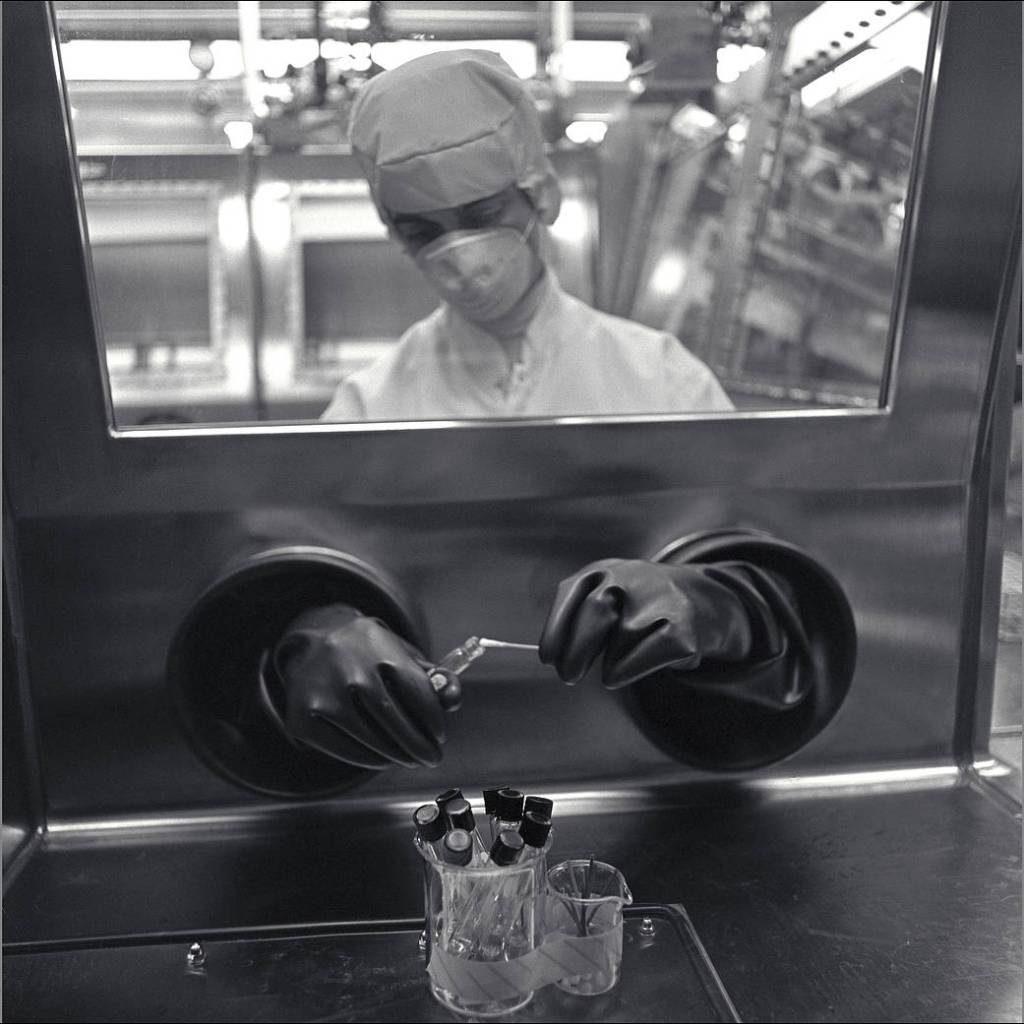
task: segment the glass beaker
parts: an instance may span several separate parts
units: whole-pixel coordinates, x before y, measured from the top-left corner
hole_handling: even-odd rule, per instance
[[[595,961],[595,970],[590,973],[562,978],[555,983],[558,988],[577,995],[593,996],[607,992],[617,984],[621,966],[623,935],[623,907],[633,903],[632,895],[621,872],[611,865],[599,861],[581,859],[562,862],[549,870],[547,875],[546,930],[580,938],[601,939],[588,946],[588,957]]]
[[[518,961],[536,947],[537,883],[535,865],[530,862],[503,867],[449,864],[435,859],[427,849],[418,849],[425,863],[426,958],[432,994],[443,1005],[454,1012],[483,1018],[509,1013],[525,1006],[533,996],[533,987],[527,987],[533,974]]]

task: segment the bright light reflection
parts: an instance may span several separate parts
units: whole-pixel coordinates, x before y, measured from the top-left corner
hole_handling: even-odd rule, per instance
[[[144,81],[149,80],[195,80],[200,74],[189,59],[189,40],[159,40],[138,42],[118,40],[72,40],[61,45],[61,57],[66,80],[79,80]]]
[[[248,224],[244,197],[235,195],[223,199],[219,205],[218,212],[218,233],[221,243],[226,250],[239,251],[245,248],[248,240]]]
[[[253,125],[247,121],[228,121],[224,126],[224,131],[232,149],[240,150],[245,148],[252,142],[254,135]]]
[[[766,50],[761,47],[745,44],[729,44],[717,50],[717,77],[720,83],[727,84],[732,83],[766,56]]]
[[[587,210],[584,201],[578,198],[570,197],[564,197],[560,209],[559,216],[549,230],[551,235],[559,241],[572,244],[578,243],[586,238],[588,230]]]
[[[572,81],[591,82],[624,82],[630,77],[631,67],[628,58],[628,44],[618,41],[570,40],[565,43],[561,51],[561,71],[565,78]]]
[[[737,121],[729,127],[727,134],[729,139],[737,144],[741,144],[746,140],[748,132],[748,125],[746,121]]]
[[[216,40],[211,43],[211,50],[214,60],[214,64],[209,77],[215,79],[228,79],[239,78],[243,73],[243,63],[240,43],[236,40]]]
[[[298,68],[304,67],[314,61],[317,56],[317,44],[315,39],[304,39],[280,40],[260,39],[258,55],[258,67],[268,77],[279,78],[285,75],[289,65]]]
[[[872,46],[902,60],[904,65],[923,73],[926,59],[931,26],[931,20],[928,14],[918,11],[912,11],[883,31],[872,40]]]
[[[868,48],[852,57],[833,70],[812,81],[801,89],[801,99],[805,107],[812,108],[832,99],[841,103],[841,98],[852,90],[855,95],[859,95],[897,72],[905,65],[899,57],[874,48]]]
[[[915,10],[873,38],[869,47],[840,64],[834,69],[809,83],[801,89],[801,98],[805,107],[812,108],[831,100],[838,105],[856,98],[910,67],[923,74],[930,30],[930,18],[925,14]]]
[[[291,235],[291,210],[285,199],[288,193],[288,186],[282,182],[272,182],[258,187],[255,194],[253,215],[255,232],[263,249],[272,252],[280,252],[287,248]],[[284,193],[280,192],[283,186]]]
[[[669,296],[676,294],[682,285],[686,277],[687,265],[683,256],[678,253],[668,253],[661,258],[655,268],[650,280],[650,290],[658,295]]]
[[[467,48],[490,50],[499,54],[512,68],[520,78],[531,78],[537,71],[536,47],[532,43],[522,40],[443,41],[403,39],[389,42],[374,43],[372,47],[372,57],[374,62],[386,70],[399,66],[415,58],[434,52]]]
[[[267,181],[258,186],[256,192],[257,198],[268,200],[282,200],[287,198],[290,194],[290,187],[288,183],[284,181]]]
[[[565,130],[566,137],[571,141],[578,144],[591,143],[601,143],[608,129],[607,123],[603,121],[589,120],[581,120],[570,123]]]

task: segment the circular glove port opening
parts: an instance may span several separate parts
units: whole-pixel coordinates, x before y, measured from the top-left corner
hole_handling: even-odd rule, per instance
[[[659,672],[623,690],[631,712],[647,736],[665,752],[685,764],[716,771],[742,771],[774,763],[798,751],[823,730],[839,709],[849,689],[856,660],[856,633],[852,612],[842,588],[831,573],[800,548],[755,531],[736,529],[702,533],[674,542],[653,557],[654,561],[682,564],[749,562],[771,573],[788,592],[806,636],[806,654],[802,655],[792,643],[785,658],[785,685],[793,687],[794,701],[789,707],[769,707],[750,699],[760,686],[779,688],[778,666],[773,667],[772,678],[740,680],[697,670],[690,674]]]
[[[397,589],[381,573],[354,558],[329,549],[294,547],[270,550],[248,558],[221,576],[196,600],[176,634],[168,656],[167,677],[184,731],[206,765],[239,786],[275,797],[319,798],[345,791],[378,773],[354,767],[288,740],[263,709],[259,691],[261,662],[292,620],[311,608],[346,603],[366,615],[379,619],[409,643],[422,646],[422,629]]]

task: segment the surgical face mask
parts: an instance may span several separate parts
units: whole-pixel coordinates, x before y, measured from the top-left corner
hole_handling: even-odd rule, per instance
[[[534,214],[524,232],[509,226],[448,232],[419,251],[415,257],[418,266],[441,297],[472,321],[485,324],[508,314],[532,285],[537,259],[527,240],[537,220]]]

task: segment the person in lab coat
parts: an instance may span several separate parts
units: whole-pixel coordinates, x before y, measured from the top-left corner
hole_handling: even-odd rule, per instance
[[[564,293],[541,255],[541,225],[554,222],[560,203],[559,185],[545,156],[537,113],[522,84],[499,57],[488,52],[452,51],[426,56],[383,74],[366,85],[353,110],[350,137],[381,216],[443,300],[437,312],[410,328],[392,353],[341,383],[324,417],[347,421],[464,417],[587,415],[729,410],[733,406],[710,370],[671,336],[597,311]],[[727,558],[677,565],[610,557],[585,566],[557,586],[540,639],[539,655],[566,683],[577,683],[598,665],[603,686],[616,690],[660,673],[672,687],[698,681],[773,712],[804,701],[808,688],[809,643],[789,581],[755,559]],[[268,659],[264,710],[295,744],[365,769],[439,764],[456,678],[438,696],[430,680],[432,665],[420,652],[378,620],[344,604],[309,609],[291,623]]]
[[[392,237],[405,249],[443,302],[436,311],[407,330],[392,352],[341,382],[322,418],[339,421],[595,415],[728,411],[734,408],[711,370],[673,336],[594,309],[564,292],[542,255],[542,232],[556,219],[560,204],[560,186],[547,158],[535,105],[522,83],[500,56],[488,51],[464,50],[428,54],[377,76],[364,87],[353,107],[349,132],[352,148],[369,182],[372,198]]]

